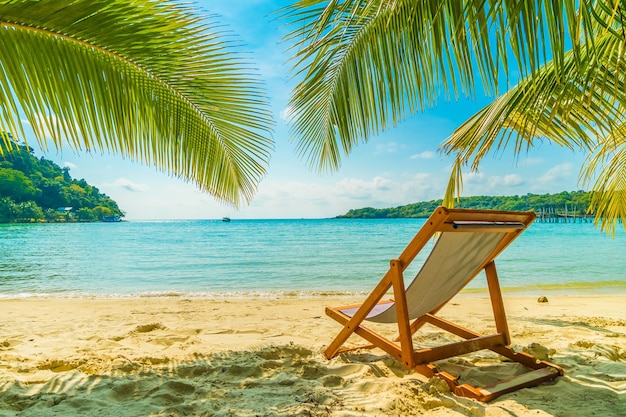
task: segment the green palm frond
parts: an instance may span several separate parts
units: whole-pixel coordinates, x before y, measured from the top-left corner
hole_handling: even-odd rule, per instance
[[[585,168],[581,171],[581,180],[585,186],[592,185],[593,195],[589,210],[595,214],[595,224],[600,225],[601,229],[614,236],[620,218],[626,231],[626,123],[617,128],[607,137],[601,140],[587,159]]]
[[[251,199],[259,182],[264,175],[272,147],[271,133],[273,122],[266,93],[256,71],[215,23],[207,23],[186,6],[167,1],[149,0],[13,0],[0,2],[0,129],[25,138],[21,122],[22,116],[31,124],[40,145],[46,148],[48,134],[58,149],[66,142],[74,149],[117,153],[135,160],[150,164],[165,172],[190,180],[220,200],[238,205]]]
[[[559,70],[551,62],[542,67],[535,75],[524,80],[462,124],[442,146],[446,154],[456,153],[458,159],[467,164],[471,161],[472,169],[476,169],[484,156],[491,150],[506,147],[513,138],[515,154],[532,147],[534,140],[546,138],[561,146],[579,149],[592,147],[595,136],[605,134],[613,129],[621,115],[617,103],[624,86],[622,77],[609,76],[616,68],[603,65],[592,67],[583,75],[573,61],[581,59],[570,52],[565,58],[565,64]],[[618,46],[622,41],[612,36],[605,36],[599,46]],[[623,54],[619,48],[604,48],[604,50]],[[584,57],[585,60],[598,59],[598,54]],[[615,57],[610,55],[605,62]],[[618,67],[621,59],[617,57]]]
[[[556,69],[562,66],[565,43],[573,44],[576,56],[588,33],[594,29],[591,13],[585,8],[577,10],[574,2],[483,0],[348,0],[340,1],[302,0],[287,8],[284,16],[294,28],[287,39],[293,43],[295,76],[302,79],[293,91],[290,106],[290,118],[300,154],[320,170],[333,170],[340,166],[342,157],[349,154],[355,146],[412,114],[433,105],[441,95],[473,95],[479,78],[484,90],[496,92],[509,68],[509,50],[517,59],[517,68],[524,74],[531,74],[546,60],[548,44],[554,53]]]
[[[453,169],[444,200],[444,205],[454,205],[454,198],[459,196],[462,188],[462,166],[470,166],[473,171],[477,170],[482,159],[490,152],[508,147],[512,141],[513,152],[517,155],[533,146],[535,140],[548,140],[560,146],[592,152],[581,172],[581,182],[588,186],[597,172],[599,177],[593,186],[594,198],[590,209],[596,214],[596,222],[601,222],[603,230],[614,233],[618,218],[626,221],[626,202],[623,197],[626,178],[626,169],[624,143],[624,128],[626,121],[626,51],[624,39],[607,30],[595,38],[593,50],[584,47],[576,56],[572,51],[565,55],[564,64],[558,71],[552,62],[542,67],[538,72],[507,92],[460,126],[443,145],[444,153],[455,155]],[[585,62],[586,71],[582,73],[574,61]]]
[[[444,151],[456,156],[445,200],[450,205],[462,188],[462,168],[469,164],[474,171],[489,152],[511,146],[517,156],[543,139],[573,149],[594,150],[588,164],[594,169],[582,173],[583,181],[599,170],[594,188],[596,213],[609,228],[619,216],[624,220],[622,151],[610,151],[605,138],[615,138],[614,132],[626,123],[626,8],[620,0],[551,1],[467,0],[333,0],[302,0],[287,8],[285,15],[294,28],[288,38],[293,44],[295,77],[300,78],[290,101],[290,116],[299,151],[319,170],[339,168],[343,156],[348,155],[355,146],[412,114],[433,105],[441,95],[474,95],[479,79],[483,90],[499,94],[502,82],[511,70],[519,70],[522,81],[462,125],[443,146]]]

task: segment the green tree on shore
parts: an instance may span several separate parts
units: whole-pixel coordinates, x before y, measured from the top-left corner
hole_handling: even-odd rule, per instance
[[[483,196],[461,197],[457,203],[460,208],[487,209],[517,211],[534,211],[539,215],[565,214],[582,218],[586,216],[591,202],[591,193],[582,191],[564,192],[556,194],[528,194],[520,196]],[[392,208],[377,209],[369,207],[349,210],[346,214],[338,216],[336,218],[425,218],[430,216],[435,209],[443,204],[442,199],[409,204]]]
[[[433,106],[440,97],[474,96],[480,90],[498,96],[495,101],[461,126],[443,146],[443,151],[454,156],[454,167],[444,201],[449,207],[462,190],[462,167],[476,170],[485,154],[511,146],[517,156],[542,139],[590,154],[580,174],[583,185],[591,185],[593,196],[590,208],[603,229],[614,232],[620,218],[626,224],[626,77],[626,3],[616,0],[567,1],[445,0],[422,1],[406,0],[349,0],[341,1],[301,0],[285,9],[284,14],[294,28],[287,39],[294,43],[294,71],[301,80],[291,94],[290,117],[300,154],[319,170],[335,170],[355,146],[417,112]],[[518,85],[507,91],[511,71],[519,71],[521,79]]]
[[[16,202],[22,202],[31,200],[36,197],[37,190],[30,179],[21,171],[11,168],[0,168],[0,196],[9,196]]]
[[[20,142],[26,139],[22,123],[24,117],[32,127],[41,148],[68,146],[75,150],[111,152],[154,166],[158,169],[194,182],[202,190],[222,201],[237,205],[250,201],[260,180],[264,177],[273,143],[271,136],[273,122],[266,93],[255,69],[216,23],[205,20],[187,5],[179,2],[152,0],[75,0],[71,2],[55,0],[0,0],[0,62],[2,66],[0,73],[0,131],[11,132]],[[59,197],[59,190],[49,183],[43,189],[50,199]],[[0,140],[7,147],[16,147],[6,134]],[[71,193],[81,194],[76,187]]]
[[[85,180],[73,180],[67,168],[61,168],[53,162],[43,158],[37,159],[33,154],[33,150],[25,145],[16,145],[7,148],[0,144],[0,223],[17,222],[64,221],[70,220],[87,221],[100,221],[107,217],[122,218],[124,214],[115,201],[99,191],[97,187],[87,184]],[[59,212],[58,207],[72,206],[72,212]]]

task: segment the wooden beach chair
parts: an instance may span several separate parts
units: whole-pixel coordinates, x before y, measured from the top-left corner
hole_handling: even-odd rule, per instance
[[[404,367],[415,370],[428,377],[437,376],[446,381],[453,393],[486,402],[506,393],[553,379],[564,373],[560,367],[523,352],[516,352],[510,346],[510,337],[494,260],[536,217],[533,212],[512,212],[487,210],[450,209],[439,207],[433,213],[398,258],[390,261],[390,268],[379,283],[362,304],[330,308],[326,308],[326,314],[344,326],[324,352],[328,360],[345,351],[364,348],[380,348],[403,363]],[[476,351],[487,349],[530,368],[529,372],[491,386],[481,388],[459,383],[458,378],[446,372],[440,372],[432,362]],[[485,270],[497,334],[484,335],[441,318],[436,315],[446,304],[482,270]],[[441,346],[415,349],[412,337],[424,324],[430,324],[458,336],[463,340]],[[429,256],[411,283],[405,288],[403,273],[419,252],[432,240],[436,240]],[[365,320],[380,323],[397,323],[399,336],[393,340],[382,336],[364,325]],[[355,348],[341,348],[353,333],[372,344]],[[393,292],[393,300],[381,301],[390,288]]]

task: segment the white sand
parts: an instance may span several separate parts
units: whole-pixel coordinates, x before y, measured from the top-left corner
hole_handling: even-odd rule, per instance
[[[626,416],[626,296],[549,296],[548,304],[537,304],[537,297],[505,296],[513,346],[520,349],[534,343],[552,352],[551,360],[564,368],[566,375],[553,382],[502,396],[488,405],[440,391],[419,374],[404,370],[400,364],[379,350],[357,351],[327,361],[321,352],[341,327],[323,314],[325,306],[362,301],[347,299],[287,299],[219,300],[167,298],[68,300],[0,300],[0,416],[296,416],[427,416]],[[486,295],[460,296],[441,315],[482,333],[494,329]],[[507,373],[511,363],[503,363],[486,351],[447,361],[442,365],[466,380],[487,381],[491,372]],[[415,337],[416,345],[452,341],[446,333],[427,327]],[[391,336],[394,326],[380,328]],[[494,368],[477,372],[477,365]]]

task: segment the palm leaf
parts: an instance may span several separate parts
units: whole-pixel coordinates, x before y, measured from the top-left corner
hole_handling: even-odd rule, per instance
[[[614,236],[620,218],[626,231],[626,123],[617,128],[607,137],[601,140],[587,159],[586,164],[581,173],[581,180],[586,187],[592,184],[593,194],[590,209],[595,215],[595,224],[600,225],[601,229]]]
[[[160,170],[191,181],[220,200],[237,205],[252,198],[258,183],[264,175],[272,147],[271,132],[273,123],[266,94],[257,73],[235,43],[213,23],[207,23],[187,7],[168,1],[146,0],[75,0],[71,2],[55,0],[6,0],[0,3],[0,128],[25,138],[21,121],[22,115],[32,125],[38,142],[45,148],[48,134],[57,149],[67,144],[77,150],[112,152],[152,165]]]
[[[626,202],[624,198],[626,179],[626,154],[624,136],[626,107],[626,51],[623,38],[610,31],[603,31],[595,37],[593,48],[582,48],[580,53],[569,52],[564,58],[564,63],[559,71],[551,61],[534,74],[487,106],[459,127],[443,145],[444,153],[455,155],[453,169],[444,200],[444,204],[453,206],[455,197],[460,195],[462,187],[462,167],[469,165],[473,171],[477,170],[481,161],[488,153],[505,148],[513,141],[513,151],[517,155],[530,148],[536,140],[548,140],[560,146],[589,151],[590,155],[581,171],[581,181],[587,186],[593,182],[592,190],[594,194],[590,210],[596,213],[596,223],[602,223],[602,230],[613,233],[619,219],[626,220]],[[577,62],[585,63],[586,72],[581,72]],[[592,182],[597,173],[597,180]]]
[[[555,66],[560,69],[565,42],[571,43],[578,55],[578,45],[585,43],[588,32],[593,28],[591,12],[584,8],[576,9],[574,2],[561,2],[485,0],[349,0],[341,1],[301,0],[284,10],[285,18],[295,28],[286,39],[293,43],[295,76],[301,79],[292,94],[290,105],[290,120],[300,154],[320,170],[333,170],[340,166],[342,157],[349,154],[355,146],[416,112],[434,105],[439,96],[473,95],[480,78],[484,90],[496,92],[501,88],[502,74],[508,74],[510,50],[523,74],[533,73],[546,59],[548,44],[556,57]]]
[[[478,78],[487,92],[498,92],[504,75],[514,68],[509,62],[511,53],[523,80],[461,126],[444,145],[444,152],[457,154],[444,200],[450,205],[462,189],[462,167],[469,164],[474,171],[489,152],[511,146],[517,156],[540,140],[547,140],[572,149],[596,150],[589,166],[600,170],[595,187],[594,209],[609,228],[619,216],[624,220],[622,151],[611,152],[606,143],[623,143],[612,134],[625,123],[626,97],[624,30],[626,10],[619,0],[572,1],[442,0],[423,1],[405,0],[301,0],[286,9],[285,16],[295,28],[287,39],[294,43],[295,76],[301,79],[292,94],[290,113],[294,136],[299,140],[298,149],[319,170],[339,168],[342,157],[349,154],[353,147],[415,112],[433,105],[441,95],[474,94]],[[595,169],[581,175],[585,180]],[[601,140],[612,136],[613,142]]]

